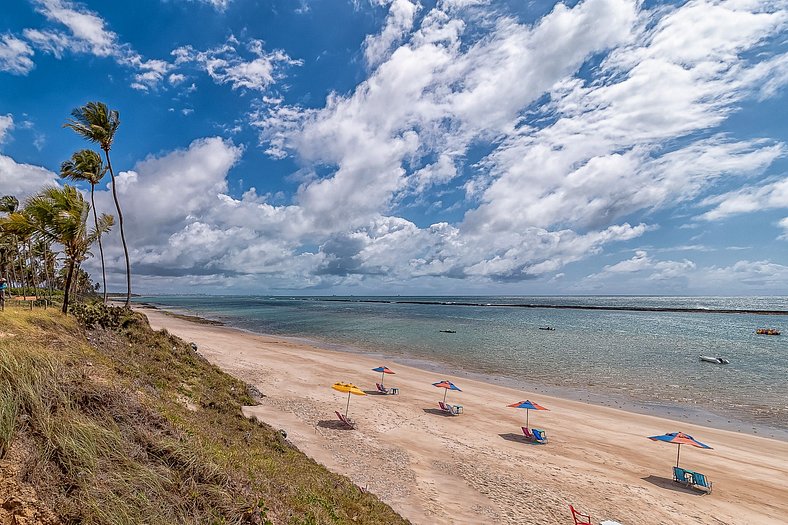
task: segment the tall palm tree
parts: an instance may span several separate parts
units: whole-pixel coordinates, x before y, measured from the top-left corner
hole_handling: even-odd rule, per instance
[[[109,154],[115,135],[120,123],[118,111],[108,109],[106,105],[101,102],[89,102],[84,106],[74,109],[71,114],[72,118],[63,126],[70,128],[88,141],[98,144],[104,153],[112,181],[112,191],[119,221],[120,233],[125,256],[127,283],[127,294],[125,306],[130,308],[131,288],[131,278],[130,261],[125,236],[123,217],[117,195],[115,177]]]
[[[28,199],[25,206],[25,211],[35,218],[36,224],[42,226],[38,234],[62,245],[67,259],[67,275],[64,287],[63,313],[67,313],[71,286],[75,269],[87,256],[90,245],[97,240],[100,235],[109,231],[114,222],[112,215],[102,214],[97,223],[97,227],[90,232],[87,227],[87,219],[91,207],[76,188],[66,184],[63,188],[53,187],[46,188],[36,195]],[[12,214],[9,218],[16,219],[17,214]]]
[[[73,154],[70,160],[66,161],[61,164],[61,168],[60,177],[75,181],[84,181],[89,183],[91,188],[90,196],[95,228],[98,230],[98,218],[94,198],[94,193],[95,185],[99,183],[104,176],[107,170],[99,154],[92,150],[84,149]],[[103,295],[103,301],[107,303],[106,273],[101,234],[97,239],[99,248],[102,271]]]

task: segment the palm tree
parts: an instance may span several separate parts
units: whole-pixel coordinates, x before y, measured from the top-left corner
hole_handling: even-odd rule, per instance
[[[121,238],[125,256],[127,283],[127,295],[125,304],[126,308],[130,308],[131,288],[131,278],[130,261],[125,236],[123,217],[117,195],[115,177],[109,154],[115,135],[120,123],[118,111],[108,109],[106,105],[101,102],[89,102],[84,106],[74,109],[71,114],[72,118],[63,126],[70,128],[90,142],[97,143],[104,152],[108,168],[112,181],[112,192],[118,215]]]
[[[90,195],[95,227],[98,231],[98,220],[94,197],[94,193],[95,185],[99,183],[107,171],[99,154],[94,151],[88,149],[84,149],[73,154],[71,159],[62,163],[61,168],[60,177],[75,181],[85,181],[89,183],[91,188]],[[97,239],[99,248],[102,271],[103,295],[103,302],[107,302],[106,276],[105,265],[101,235]]]
[[[53,187],[46,188],[26,201],[25,210],[30,216],[35,218],[35,223],[41,228],[37,233],[43,237],[62,245],[67,259],[67,274],[64,288],[63,313],[67,313],[71,286],[75,269],[87,256],[90,245],[97,240],[100,235],[109,231],[114,222],[112,215],[102,214],[98,220],[96,228],[90,232],[87,227],[87,218],[91,207],[76,188],[66,184],[63,188]],[[9,215],[13,221],[19,213]]]
[[[20,280],[17,282],[16,275],[16,263],[20,256],[17,240],[15,235],[10,235],[11,249],[11,261],[12,282],[16,281],[17,285],[23,285],[24,276],[24,272],[20,261]],[[0,212],[5,213],[8,215],[17,211],[19,203],[18,199],[12,195],[6,195],[1,197],[0,198]],[[24,296],[27,290],[23,290],[23,294]]]

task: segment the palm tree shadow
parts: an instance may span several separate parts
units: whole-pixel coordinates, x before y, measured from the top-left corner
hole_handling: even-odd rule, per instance
[[[706,491],[701,490],[690,487],[688,487],[676,482],[672,478],[668,478],[652,475],[640,479],[662,488],[683,493],[701,496],[706,494]]]
[[[324,428],[336,430],[355,430],[351,427],[347,426],[344,422],[337,420],[321,420],[317,422],[317,427]]]
[[[539,445],[539,443],[527,439],[524,435],[520,434],[512,433],[504,433],[498,435],[505,440],[515,442],[531,445]]]

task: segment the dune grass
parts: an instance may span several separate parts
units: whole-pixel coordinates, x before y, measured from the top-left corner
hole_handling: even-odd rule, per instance
[[[40,498],[65,523],[104,524],[167,523],[276,523],[309,524],[338,523],[383,524],[407,523],[373,495],[365,493],[345,478],[327,471],[289,444],[276,430],[241,416],[241,405],[254,404],[245,384],[209,364],[181,340],[164,332],[153,332],[140,315],[129,320],[121,330],[86,330],[54,311],[12,309],[0,315],[0,459],[14,457],[19,463],[19,481],[35,488]]]

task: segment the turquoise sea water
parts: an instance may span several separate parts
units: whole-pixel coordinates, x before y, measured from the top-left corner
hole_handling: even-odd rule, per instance
[[[408,364],[477,377],[531,390],[600,403],[788,440],[788,297],[705,298],[701,297],[320,297],[178,296],[139,297],[138,301],[221,321],[228,325],[260,333],[302,338],[333,348],[379,354]],[[677,308],[695,311],[642,311],[545,308],[540,306],[563,306]],[[699,354],[726,356],[732,363],[722,366],[698,361]],[[710,313],[716,310],[765,310],[785,312],[774,316],[754,313]],[[757,327],[773,327],[784,331],[782,336],[763,336],[754,334]],[[556,331],[543,331],[540,326],[556,327]]]

